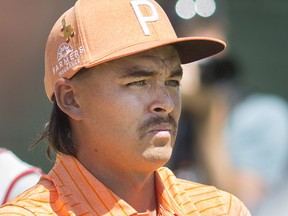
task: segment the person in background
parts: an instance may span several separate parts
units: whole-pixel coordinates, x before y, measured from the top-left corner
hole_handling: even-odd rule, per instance
[[[0,208],[0,215],[12,214],[33,215],[150,215],[182,215],[217,215],[250,216],[249,211],[238,198],[214,187],[177,179],[171,171],[163,166],[170,158],[177,132],[177,127],[181,110],[180,83],[183,74],[181,64],[197,61],[220,52],[225,48],[225,43],[217,39],[193,37],[177,38],[168,18],[160,6],[154,0],[78,0],[74,6],[63,14],[55,24],[48,38],[45,57],[45,88],[47,96],[53,104],[52,115],[41,138],[47,139],[49,151],[56,152],[56,163],[48,175],[43,176],[38,184],[15,199]]]
[[[190,145],[190,151],[185,158],[189,158],[190,165],[185,167],[178,166],[184,163],[178,160],[171,166],[177,168],[176,173],[187,176],[187,169],[195,176],[202,176],[201,182],[216,185],[221,188],[237,195],[248,207],[254,215],[263,207],[262,202],[269,197],[278,197],[274,193],[280,185],[287,181],[288,137],[288,106],[286,100],[276,95],[250,92],[242,87],[240,81],[240,69],[235,59],[229,56],[221,57],[200,63],[198,68],[187,66],[185,69],[198,74],[191,77],[190,85],[197,80],[199,88],[190,92],[185,90],[188,86],[183,86],[185,95],[183,104],[188,113],[193,124],[202,126],[196,130],[192,128],[185,130],[193,130],[193,140],[186,136],[186,145]],[[175,155],[180,151],[185,152],[178,136],[179,141],[176,140]],[[188,117],[183,120],[183,125],[187,125]],[[184,136],[181,140],[185,140]]]
[[[31,187],[37,184],[39,180],[43,173],[41,169],[37,167],[29,165],[18,158],[14,153],[9,150],[0,147],[0,186],[1,184],[0,191],[0,205],[2,205]]]

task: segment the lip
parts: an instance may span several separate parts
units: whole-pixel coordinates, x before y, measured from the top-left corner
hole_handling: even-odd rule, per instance
[[[167,123],[162,123],[164,124],[160,124],[151,128],[147,131],[149,133],[166,132],[173,133],[171,132],[175,131],[173,126],[172,125]]]

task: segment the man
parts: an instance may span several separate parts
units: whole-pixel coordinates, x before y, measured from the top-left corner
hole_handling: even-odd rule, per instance
[[[54,105],[51,118],[43,135],[49,142],[49,151],[54,150],[58,153],[55,166],[37,185],[13,201],[6,204],[0,211],[0,215],[78,215],[241,215],[250,215],[244,205],[234,196],[215,188],[177,179],[170,170],[161,166],[169,160],[176,135],[181,106],[179,85],[182,75],[181,63],[187,63],[213,55],[223,50],[226,45],[221,41],[203,38],[186,38],[178,39],[166,15],[156,2],[152,0],[79,0],[74,7],[63,14],[53,27],[47,42],[45,60],[45,88],[47,95]]]

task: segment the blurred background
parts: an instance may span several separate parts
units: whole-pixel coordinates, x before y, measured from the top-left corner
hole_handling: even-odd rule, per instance
[[[1,1],[0,13],[1,41],[0,63],[1,67],[0,88],[0,130],[1,146],[11,150],[24,161],[42,168],[47,173],[52,165],[45,156],[45,144],[41,145],[32,152],[28,151],[28,147],[42,130],[45,122],[49,120],[51,105],[45,94],[43,85],[44,67],[44,52],[46,40],[51,28],[60,15],[74,4],[76,0],[27,0],[23,1],[15,0]],[[288,14],[288,2],[282,0],[275,2],[268,0],[257,1],[213,0],[157,0],[168,14],[178,36],[210,36],[222,39],[227,43],[227,49],[224,55],[234,56],[241,69],[241,74],[240,78],[242,86],[252,91],[276,95],[286,100],[288,99],[287,84],[288,78],[287,67],[288,45],[288,30],[287,26]]]

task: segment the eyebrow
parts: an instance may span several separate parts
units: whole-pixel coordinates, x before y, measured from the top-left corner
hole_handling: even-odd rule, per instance
[[[170,77],[169,75],[170,79],[172,77],[182,77],[183,75],[183,71],[182,67],[179,67],[179,68],[171,72]]]
[[[133,78],[146,77],[150,77],[157,76],[157,72],[155,71],[146,70],[144,69],[133,68],[129,69],[123,73],[121,73],[119,77],[122,78]],[[183,69],[180,67],[170,73],[169,78],[174,77],[182,77],[183,73]]]
[[[145,70],[141,69],[142,70],[138,69],[130,69],[126,71],[120,75],[120,78],[128,78],[132,77],[130,78],[145,77],[151,77],[156,76],[156,72],[154,71]]]

